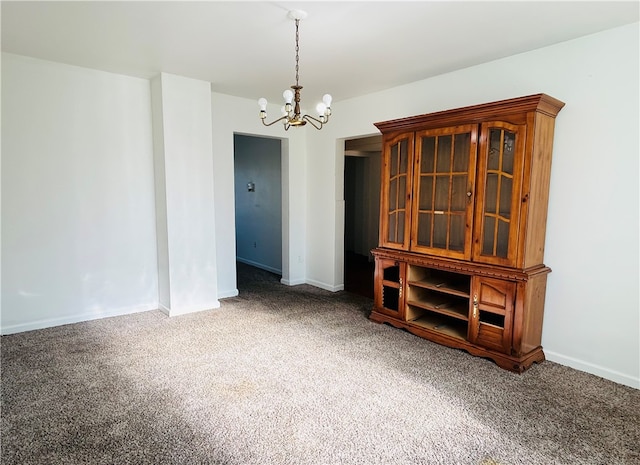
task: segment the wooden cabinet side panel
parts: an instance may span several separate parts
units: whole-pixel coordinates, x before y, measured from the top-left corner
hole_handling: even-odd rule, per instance
[[[521,230],[524,243],[520,249],[522,253],[521,258],[518,260],[523,268],[527,268],[542,264],[544,260],[544,252],[550,179],[555,118],[537,113],[533,125],[533,138],[531,150],[531,155],[527,161],[530,166],[525,166],[525,177],[530,176],[525,185],[528,185],[528,192],[523,192],[523,209],[527,214],[522,216]]]
[[[383,271],[382,260],[376,257],[375,259],[374,280],[374,308],[378,309],[382,308],[382,293]]]
[[[547,273],[532,276],[527,282],[522,282],[518,284],[515,309],[514,322],[513,345],[513,355],[518,356],[522,356],[532,351],[541,346],[544,307],[546,290]]]

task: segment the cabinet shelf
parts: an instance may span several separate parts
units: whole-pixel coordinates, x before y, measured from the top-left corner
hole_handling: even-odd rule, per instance
[[[418,266],[409,266],[408,285],[431,290],[439,293],[452,295],[468,299],[470,295],[470,277],[466,275],[433,269],[428,267]]]
[[[433,314],[425,314],[408,322],[411,324],[418,327],[427,329],[448,335],[461,340],[466,340],[467,334],[467,325],[458,321],[458,320],[448,318]]]
[[[455,283],[431,279],[425,279],[420,281],[409,281],[409,286],[415,286],[461,297],[468,298],[470,297],[468,280],[467,283]]]
[[[439,300],[434,300],[428,301],[424,300],[420,301],[415,301],[409,300],[407,305],[454,318],[465,321],[468,321],[468,307],[457,302],[450,302]]]

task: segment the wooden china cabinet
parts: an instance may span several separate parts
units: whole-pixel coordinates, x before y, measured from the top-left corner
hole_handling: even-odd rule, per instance
[[[379,247],[371,251],[375,258],[374,307],[369,319],[405,329],[418,336],[494,360],[502,368],[519,372],[544,359],[541,336],[547,274],[551,271],[543,262],[548,196],[555,117],[565,104],[543,93],[519,98],[377,123],[383,137],[380,231]]]

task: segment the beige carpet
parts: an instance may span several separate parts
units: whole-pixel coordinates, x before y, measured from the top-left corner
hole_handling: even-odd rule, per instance
[[[519,375],[505,371],[488,361],[425,341],[403,331],[368,321],[371,300],[344,292],[330,293],[309,286],[285,287],[275,275],[238,264],[240,296],[224,300],[220,309],[172,318],[154,311],[1,337],[2,367],[2,464],[226,464],[230,465],[269,464],[474,464],[640,464],[640,391],[546,361]]]

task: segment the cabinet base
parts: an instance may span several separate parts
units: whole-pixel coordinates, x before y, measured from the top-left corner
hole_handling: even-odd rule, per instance
[[[485,348],[471,343],[464,339],[442,332],[421,327],[406,321],[401,320],[373,310],[369,316],[370,320],[379,323],[387,323],[397,328],[404,329],[415,335],[433,342],[450,347],[464,350],[475,356],[491,359],[500,367],[507,370],[518,373],[522,373],[536,363],[544,361],[545,356],[541,346],[537,347],[531,351],[519,357],[509,355]]]

